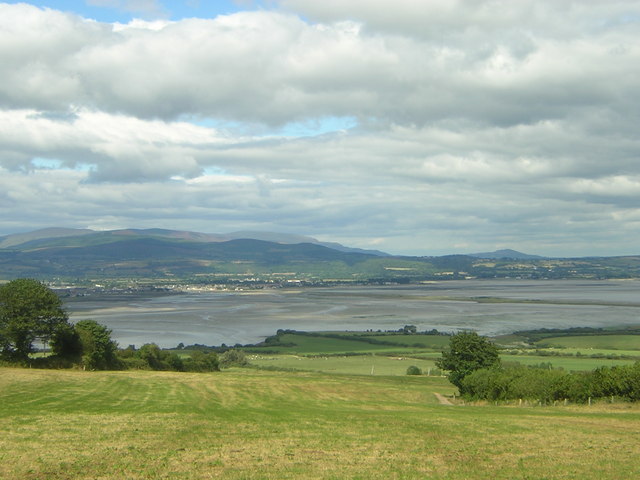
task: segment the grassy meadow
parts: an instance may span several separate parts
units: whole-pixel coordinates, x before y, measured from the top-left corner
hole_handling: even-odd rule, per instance
[[[302,332],[288,332],[277,336],[275,341],[260,348],[246,348],[252,364],[264,368],[352,374],[404,375],[408,366],[415,365],[425,373],[435,370],[435,361],[441,357],[442,350],[447,348],[450,337],[445,335],[405,334],[395,333],[373,334],[365,332],[317,332],[310,334]],[[532,366],[543,364],[570,371],[592,370],[602,366],[628,365],[640,360],[640,335],[585,335],[548,338],[527,346],[521,345],[513,349],[514,339],[510,337],[494,339],[502,348],[502,362],[515,363]]]
[[[0,479],[7,480],[90,479],[430,479],[618,479],[640,477],[640,404],[599,402],[592,405],[466,404],[453,398],[456,389],[443,376],[406,376],[410,364],[429,372],[448,341],[448,336],[330,332],[311,334],[285,332],[261,348],[246,348],[250,368],[232,368],[214,373],[189,373],[142,371],[102,372],[0,368]],[[544,363],[570,370],[590,370],[602,365],[631,364],[640,354],[639,336],[598,335],[549,338],[527,348],[513,350],[514,339],[507,340],[513,354],[502,354],[503,361],[535,365]],[[453,401],[454,405],[441,404],[442,396]],[[626,358],[604,358],[613,352]]]
[[[435,360],[402,356],[370,355],[344,356],[310,356],[288,355],[249,355],[250,364],[264,368],[271,369],[310,371],[328,373],[364,375],[405,375],[408,367],[413,365],[418,367],[426,374],[431,370],[435,371]]]
[[[550,347],[589,350],[608,350],[623,351],[627,353],[631,352],[640,353],[640,335],[584,335],[580,336],[574,336],[552,337],[536,342],[539,347]]]
[[[439,404],[434,393],[452,395],[453,389],[443,377],[347,375],[233,369],[213,374],[154,372],[107,372],[51,371],[1,368],[0,373],[0,478],[9,480],[60,479],[295,479],[299,478],[350,479],[525,479],[614,479],[638,477],[640,469],[640,406],[630,404],[542,407],[448,406]]]

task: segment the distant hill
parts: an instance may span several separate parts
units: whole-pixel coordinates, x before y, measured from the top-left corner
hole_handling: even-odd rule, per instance
[[[311,237],[263,232],[235,232],[227,234],[215,234],[159,229],[126,229],[106,231],[63,229],[45,229],[33,232],[0,237],[0,280],[27,277],[49,280],[58,279],[78,283],[109,279],[150,279],[155,284],[182,282],[193,283],[258,282],[264,284],[297,281],[319,282],[414,283],[425,281],[476,278],[524,278],[528,279],[565,278],[640,278],[640,256],[563,259],[548,259],[511,250],[465,255],[451,255],[436,257],[415,257],[393,256],[377,251],[356,249],[329,242],[320,242]]]
[[[369,254],[379,256],[388,256],[389,254],[376,250],[368,250],[348,247],[334,242],[322,242],[312,237],[299,235],[254,231],[238,231],[225,234],[207,233],[161,229],[124,229],[105,231],[97,231],[86,229],[48,228],[31,232],[11,235],[0,237],[0,248],[20,247],[21,249],[28,248],[40,248],[56,246],[76,246],[102,244],[118,241],[127,238],[154,238],[196,242],[226,242],[231,240],[246,239],[261,240],[275,243],[288,244],[309,243],[324,246],[337,251]]]
[[[93,230],[83,229],[51,228],[44,229],[38,230],[31,232],[8,235],[0,238],[0,248],[7,248],[23,244],[30,241],[46,238],[60,238],[85,235],[95,233]]]
[[[524,260],[528,260],[541,259],[546,258],[541,256],[526,254],[515,250],[509,249],[501,249],[493,252],[489,252],[468,254],[468,256],[477,258],[492,259],[501,259]]]

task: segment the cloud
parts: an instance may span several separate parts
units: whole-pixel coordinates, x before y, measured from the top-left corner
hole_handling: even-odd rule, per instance
[[[351,116],[362,122],[373,119],[384,123],[419,124],[455,119],[506,125],[561,118],[588,108],[602,108],[614,104],[622,106],[635,87],[632,74],[640,73],[639,49],[634,47],[624,28],[604,27],[586,39],[581,36],[560,38],[545,31],[525,33],[527,24],[519,31],[520,40],[489,32],[490,15],[480,18],[481,38],[471,31],[463,44],[413,36],[372,34],[359,22],[343,21],[327,24],[308,24],[296,16],[269,11],[245,12],[207,20],[191,19],[144,28],[139,21],[117,29],[58,12],[25,6],[2,6],[5,31],[2,74],[5,81],[0,89],[0,104],[13,108],[35,108],[62,109],[72,104],[148,118],[176,119],[183,115],[198,115],[274,126],[326,116]],[[15,31],[15,24],[29,23],[29,30]],[[610,79],[613,74],[620,83],[612,90]],[[46,48],[42,49],[41,31],[46,31]]]
[[[5,233],[48,225],[157,226],[219,232],[250,229],[281,230],[366,246],[375,238],[377,248],[406,253],[451,253],[452,244],[478,251],[507,247],[543,254],[637,252],[632,240],[640,233],[637,199],[640,170],[639,107],[640,49],[638,39],[639,8],[636,1],[578,2],[524,1],[334,1],[280,0],[274,8],[240,12],[208,19],[137,20],[125,25],[95,22],[77,15],[20,4],[0,4],[0,199],[0,206],[11,213],[0,224]],[[155,9],[157,3],[109,2],[112,7]]]

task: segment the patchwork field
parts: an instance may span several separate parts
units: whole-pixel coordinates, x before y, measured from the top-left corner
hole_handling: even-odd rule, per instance
[[[329,373],[364,375],[405,375],[408,367],[413,365],[418,367],[426,374],[435,370],[435,360],[398,356],[366,355],[350,356],[311,356],[285,355],[252,355],[248,358],[251,364],[264,368],[309,371]]]
[[[591,335],[583,336],[568,336],[547,338],[536,343],[541,347],[553,347],[596,350],[609,350],[622,351],[627,354],[640,354],[640,335]]]
[[[452,395],[453,389],[443,377],[347,375],[233,369],[213,374],[150,372],[111,372],[47,371],[1,368],[0,377],[0,478],[9,480],[62,479],[287,479],[312,478],[335,479],[512,479],[516,478],[555,479],[607,479],[636,478],[640,473],[640,406],[624,403],[587,406],[532,407],[448,406],[439,404],[435,394]]]

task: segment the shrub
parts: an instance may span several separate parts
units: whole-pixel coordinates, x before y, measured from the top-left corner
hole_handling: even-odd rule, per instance
[[[206,353],[199,351],[194,351],[190,357],[184,360],[184,367],[185,371],[196,372],[204,372],[219,371],[219,362],[217,354],[212,352]]]
[[[245,366],[249,363],[243,350],[232,349],[228,350],[220,355],[219,362],[220,367],[227,368],[233,366]]]

